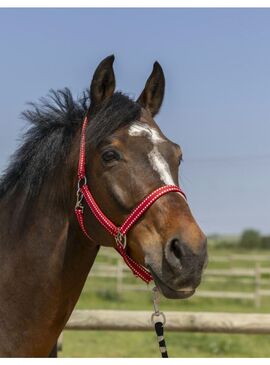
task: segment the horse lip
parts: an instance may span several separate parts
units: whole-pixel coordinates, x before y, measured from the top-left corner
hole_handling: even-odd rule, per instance
[[[158,288],[165,297],[171,299],[183,299],[187,298],[191,296],[195,293],[195,289],[188,287],[184,288],[176,289],[171,288],[168,284],[164,283],[156,274],[149,265],[148,267],[153,277],[155,283]]]

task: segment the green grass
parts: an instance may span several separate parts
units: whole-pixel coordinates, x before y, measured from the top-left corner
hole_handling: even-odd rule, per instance
[[[64,350],[61,356],[75,357],[159,357],[159,352],[155,335],[151,332],[125,332],[99,331],[85,332],[66,331],[64,334]],[[166,339],[168,351],[170,357],[266,357],[270,355],[268,336],[250,335],[209,334],[193,333],[174,333],[166,332]]]
[[[64,331],[63,350],[59,355],[65,357],[159,357],[159,352],[154,332],[84,331]],[[270,357],[269,343],[270,336],[264,335],[207,334],[199,333],[174,333],[166,332],[166,338],[168,350],[170,357]],[[93,278],[89,277],[76,307],[78,309],[107,309],[130,310],[152,310],[151,291],[141,292],[131,291],[118,294],[116,290],[116,281],[112,279]],[[166,310],[189,311],[206,311],[215,312],[268,313],[270,308],[270,298],[263,298],[260,309],[255,309],[254,302],[250,300],[231,300],[200,298],[196,296],[185,300],[172,300],[161,298],[160,307],[166,314]],[[202,282],[201,289],[240,291],[253,291],[253,284],[241,284],[234,278],[225,283]],[[209,255],[229,255],[232,250],[210,248]],[[255,266],[251,260],[250,262],[234,262],[234,266],[250,268]],[[222,263],[212,264],[210,259],[209,268],[228,268]],[[115,263],[114,259],[99,257],[98,262],[105,262]],[[132,278],[131,282],[139,282]],[[239,250],[234,250],[234,253],[239,253]],[[263,252],[255,252],[260,255]],[[269,255],[269,251],[264,253]]]

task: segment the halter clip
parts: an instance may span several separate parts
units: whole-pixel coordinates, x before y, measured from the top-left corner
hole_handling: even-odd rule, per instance
[[[83,186],[87,184],[87,180],[86,176],[82,176],[84,177],[80,177],[78,181],[77,188],[77,194]]]
[[[154,311],[151,316],[151,320],[152,324],[155,324],[155,317],[157,317],[156,320],[157,320],[163,324],[164,326],[166,323],[166,318],[164,313],[159,310],[159,301],[160,297],[159,295],[159,291],[157,287],[155,287],[152,289],[153,299],[152,297],[153,303]],[[158,317],[160,317],[162,318],[158,318]]]
[[[84,208],[82,202],[84,197],[82,193],[81,193],[79,189],[77,192],[77,198],[75,207],[75,211],[77,209],[83,210]]]

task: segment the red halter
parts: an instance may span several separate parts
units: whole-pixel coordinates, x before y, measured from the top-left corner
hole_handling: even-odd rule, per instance
[[[152,280],[152,276],[150,272],[127,255],[126,249],[126,235],[129,230],[152,204],[163,195],[173,191],[181,194],[186,199],[184,192],[177,186],[173,185],[162,186],[151,193],[140,203],[132,211],[121,226],[117,227],[102,211],[99,207],[91,193],[87,185],[87,181],[85,171],[85,135],[89,117],[86,116],[83,123],[81,135],[80,153],[78,171],[78,179],[77,202],[75,207],[75,211],[78,221],[83,232],[90,240],[94,241],[87,232],[84,224],[83,207],[82,202],[84,198],[88,206],[96,218],[112,236],[114,236],[116,243],[116,249],[122,257],[135,276],[139,277],[148,284]]]

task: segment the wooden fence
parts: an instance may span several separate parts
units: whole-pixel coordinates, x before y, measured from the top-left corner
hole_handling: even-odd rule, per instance
[[[179,332],[192,332],[215,333],[246,334],[270,334],[270,314],[253,314],[202,312],[186,312],[166,311],[166,323],[165,325],[166,331]],[[152,312],[148,311],[105,310],[74,310],[69,320],[66,325],[65,330],[81,330],[124,331],[153,331],[153,325],[151,321]],[[58,339],[57,350],[62,352],[64,339],[64,330]]]
[[[206,269],[204,276],[204,281],[207,282],[226,283],[231,279],[236,279],[238,283],[244,284],[252,284],[253,287],[253,291],[236,291],[214,290],[204,290],[198,289],[194,296],[206,298],[219,298],[252,300],[257,308],[260,307],[262,297],[270,296],[270,278],[265,278],[265,275],[270,275],[270,268],[261,267],[262,262],[270,262],[270,256],[266,255],[249,255],[231,254],[233,255],[221,256],[211,256],[211,262],[228,262],[231,264],[231,268],[227,269]],[[105,251],[101,253],[108,258],[117,259],[117,264],[97,263],[94,265],[90,275],[92,276],[116,279],[116,288],[117,292],[121,292],[126,291],[133,290],[143,291],[148,289],[146,285],[136,283],[132,284],[128,284],[125,282],[125,278],[130,277],[129,269],[123,263],[121,258],[119,258],[113,251]],[[233,267],[233,261],[240,261],[251,262],[255,263],[253,268],[245,268]]]
[[[225,333],[250,334],[270,334],[270,314],[255,314],[224,313],[202,312],[184,312],[166,311],[166,331],[185,332]],[[148,311],[102,310],[75,310],[72,314],[65,328],[67,330],[104,330],[127,331],[153,331],[153,325],[151,322],[151,316],[152,312]]]

